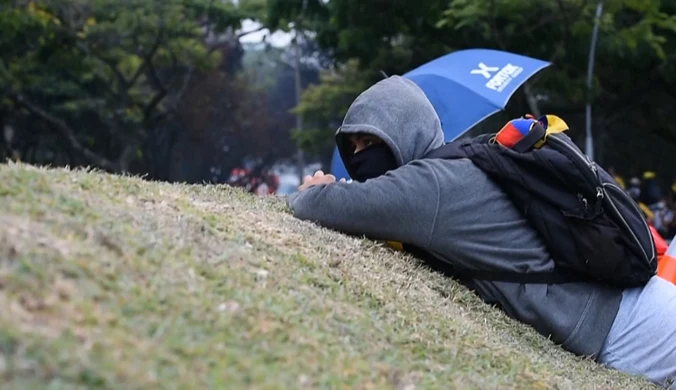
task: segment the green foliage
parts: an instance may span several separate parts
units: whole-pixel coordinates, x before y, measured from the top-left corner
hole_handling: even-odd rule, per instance
[[[25,111],[14,111],[15,120],[23,114],[43,122],[50,128],[59,132],[73,151],[86,157],[90,162],[111,170],[126,170],[130,156],[136,156],[149,130],[155,127],[177,108],[182,94],[194,73],[214,68],[221,63],[221,53],[205,39],[211,34],[223,34],[230,28],[237,28],[243,16],[233,3],[224,1],[196,0],[131,0],[123,2],[115,0],[46,0],[26,1],[10,1],[5,11],[0,13],[0,88],[15,105]],[[86,117],[89,126],[77,126]]]
[[[382,70],[389,74],[401,73],[434,57],[443,54],[448,48],[447,37],[438,33],[435,24],[448,2],[444,0],[394,0],[384,3],[376,1],[346,0],[334,0],[327,2],[320,0],[269,0],[269,8],[268,21],[273,28],[288,28],[296,23],[303,29],[312,31],[320,45],[331,52],[336,61],[344,62],[352,58],[358,59],[363,69]],[[306,9],[302,8],[302,3],[306,3]]]
[[[268,6],[268,0],[239,0],[239,9],[242,14],[247,16],[252,19],[257,20],[263,20],[267,14]]]
[[[249,50],[244,56],[246,78],[237,78],[242,50],[235,33],[245,18],[260,22],[272,30],[300,32],[304,63],[302,78],[306,84],[319,66],[327,68],[318,84],[307,88],[294,112],[304,116],[304,131],[291,131],[296,142],[309,152],[322,155],[331,149],[333,135],[351,101],[364,89],[386,75],[403,73],[447,53],[464,48],[494,48],[548,60],[556,64],[513,97],[505,115],[511,116],[534,110],[565,116],[577,141],[583,136],[585,103],[592,101],[598,159],[611,161],[618,169],[676,164],[668,148],[676,144],[676,131],[666,119],[676,103],[676,2],[656,0],[605,0],[600,26],[592,90],[586,88],[587,64],[597,2],[581,0],[408,0],[373,1],[357,0],[242,0],[234,1],[186,0],[4,0],[0,16],[0,123],[19,135],[9,150],[0,136],[0,157],[31,154],[15,145],[32,145],[49,151],[41,162],[78,165],[90,164],[114,171],[127,170],[133,160],[162,159],[148,149],[151,132],[176,142],[174,134],[164,134],[169,125],[196,133],[182,139],[228,138],[232,148],[241,151],[257,139],[265,139],[256,153],[278,149],[294,124],[287,110],[293,102],[293,79],[288,49]],[[631,150],[643,150],[641,163],[630,163],[625,156],[638,154]],[[230,142],[235,133],[242,144]]]
[[[528,0],[508,1],[479,0],[471,2],[456,0],[451,2],[439,23],[440,28],[454,28],[456,38],[463,40],[463,47],[490,47],[553,61],[555,68],[545,72],[537,82],[532,92],[549,98],[539,104],[542,110],[567,116],[573,129],[572,135],[581,141],[584,128],[583,106],[589,99],[594,105],[594,134],[597,146],[596,155],[601,162],[632,174],[648,167],[666,166],[664,147],[675,147],[676,130],[664,131],[664,126],[655,124],[664,116],[664,108],[674,106],[674,49],[676,21],[674,14],[676,3],[656,0],[605,0],[600,23],[592,91],[586,89],[586,75],[590,44],[597,3],[579,0],[547,1]],[[636,157],[634,161],[627,159],[627,155]]]
[[[269,1],[267,22],[274,27],[289,28],[296,19],[313,32],[322,48],[330,54],[337,65],[356,58],[367,85],[378,80],[381,69],[388,74],[401,74],[450,51],[468,48],[491,48],[513,52],[554,62],[555,66],[532,82],[527,96],[526,89],[514,96],[507,114],[520,115],[532,109],[526,102],[538,96],[538,110],[565,116],[573,128],[572,135],[579,140],[584,128],[584,105],[590,98],[594,106],[594,133],[600,150],[596,154],[632,171],[638,164],[648,166],[662,163],[655,153],[648,152],[663,146],[644,134],[649,133],[676,144],[676,131],[656,122],[676,103],[675,82],[676,2],[655,0],[605,0],[600,24],[592,91],[587,91],[586,78],[590,43],[595,17],[597,2],[581,0],[399,0],[389,1],[387,9],[382,8],[382,3],[354,0],[308,1],[308,7],[301,13],[302,0]],[[308,114],[327,111],[332,99],[318,99],[315,92],[304,95],[301,111]],[[640,163],[628,163],[622,154],[632,153],[618,139],[632,139],[631,145],[642,145],[651,142]],[[313,133],[328,143],[332,140],[328,131]],[[339,89],[334,81],[329,83],[329,91]],[[345,105],[344,101],[335,101],[336,105]]]
[[[302,131],[295,129],[292,133],[300,147],[315,154],[325,155],[332,149],[334,140],[332,136],[341,122],[351,102],[369,85],[364,73],[359,71],[357,60],[352,60],[334,71],[325,71],[320,74],[320,83],[309,87],[304,91],[299,105],[294,108],[292,112],[303,116],[309,128]]]

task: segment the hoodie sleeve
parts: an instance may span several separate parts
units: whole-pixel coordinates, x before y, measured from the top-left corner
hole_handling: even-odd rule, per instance
[[[438,180],[431,166],[422,162],[414,161],[382,176],[365,182],[337,183],[315,186],[289,197],[288,202],[294,216],[300,219],[315,222],[324,227],[352,234],[364,235],[373,239],[398,241],[422,247],[428,246],[434,229],[439,203],[439,185]]]

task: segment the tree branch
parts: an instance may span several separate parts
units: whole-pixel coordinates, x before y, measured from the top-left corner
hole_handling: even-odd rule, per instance
[[[142,49],[138,48],[138,43],[137,46],[137,53],[141,55],[144,60],[143,64],[139,67],[128,83],[125,90],[131,87],[145,70],[151,65],[154,57],[158,50],[161,45],[163,37],[164,37],[165,27],[163,23],[161,23],[158,29],[158,31],[153,44],[149,51],[146,54]]]
[[[99,167],[109,171],[116,171],[116,165],[107,159],[97,154],[86,147],[78,140],[73,129],[64,121],[48,113],[39,107],[27,100],[20,94],[12,94],[11,97],[14,102],[24,108],[29,112],[44,121],[57,131],[65,140],[68,144],[70,148],[79,153],[87,160]]]
[[[207,9],[207,13],[206,17],[207,19],[206,24],[207,22],[207,29],[205,33],[205,37],[208,39],[211,34],[213,25],[213,23],[210,23],[210,19],[209,14],[212,10],[213,4],[214,4],[214,0],[210,0]]]
[[[247,35],[262,31],[263,30],[267,29],[267,27],[263,25],[253,30],[242,32],[236,35],[236,39],[238,40]]]
[[[233,43],[238,41],[239,40],[231,39],[233,40],[229,39],[228,40],[224,40],[219,42],[213,43],[209,45],[208,52],[209,55],[213,53],[214,51],[225,48],[233,44]]]
[[[157,106],[161,101],[161,100],[165,98],[167,94],[167,90],[163,90],[156,93],[151,100],[146,106],[144,109],[144,122],[148,120],[149,119],[152,112]]]
[[[159,47],[159,44],[164,34],[164,24],[161,22],[158,32],[153,50],[150,52],[144,54],[145,64],[147,64],[146,68],[151,82],[158,91],[144,108],[144,121],[148,120],[153,109],[155,109],[160,102],[168,93],[168,89],[161,80],[155,67],[152,59],[156,51]]]
[[[177,91],[176,96],[174,100],[173,109],[176,110],[186,91],[192,78],[192,76],[194,72],[194,67],[190,66],[186,72],[181,88]]]
[[[166,112],[161,112],[156,115],[152,117],[147,119],[147,125],[148,127],[152,127],[157,125],[170,115],[170,111],[164,111]]]
[[[76,84],[79,88],[81,90],[91,97],[100,98],[101,94],[91,90],[89,86],[75,75],[69,70],[65,70],[64,74],[67,79]],[[118,99],[118,92],[114,91],[108,83],[102,82],[96,83],[95,88],[103,88],[108,96],[113,99]]]
[[[117,78],[120,84],[120,89],[125,90],[129,82],[119,70],[116,64],[111,60],[106,58],[102,55],[89,48],[88,46],[81,42],[76,43],[76,47],[82,51],[86,54],[91,56],[97,59],[107,66],[111,69]]]
[[[50,15],[55,18],[60,22],[59,26],[61,31],[65,32],[72,37],[75,37],[78,42],[75,45],[76,48],[84,53],[93,57],[99,60],[110,68],[115,74],[122,86],[126,85],[126,79],[119,71],[113,62],[93,50],[79,39],[77,39],[78,33],[73,25],[68,21],[64,19],[57,13]]]

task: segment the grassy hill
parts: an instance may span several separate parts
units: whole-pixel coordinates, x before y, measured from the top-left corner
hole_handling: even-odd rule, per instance
[[[194,186],[151,183],[135,178],[107,175],[94,172],[40,169],[24,165],[0,165],[0,389],[66,388],[175,389],[234,388],[277,389],[326,388],[385,389],[524,389],[645,389],[646,383],[576,358],[481,302],[459,284],[417,265],[412,259],[365,240],[354,239],[293,219],[280,200],[257,198],[223,186]]]

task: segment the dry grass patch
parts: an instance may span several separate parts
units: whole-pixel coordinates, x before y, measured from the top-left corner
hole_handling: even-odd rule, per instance
[[[420,266],[412,259],[368,241],[347,237],[291,218],[280,199],[260,199],[223,186],[192,186],[149,183],[139,179],[82,171],[52,170],[13,164],[0,166],[0,386],[4,389],[51,388],[240,388],[477,389],[539,388],[544,389],[644,389],[648,384],[572,356],[526,328],[487,306],[458,284]]]

